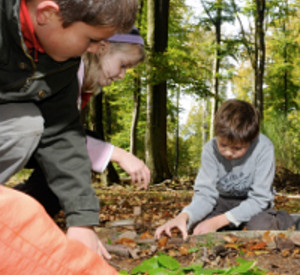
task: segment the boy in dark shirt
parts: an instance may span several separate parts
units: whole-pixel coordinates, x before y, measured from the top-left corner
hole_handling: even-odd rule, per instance
[[[77,72],[82,54],[86,52],[92,52],[96,53],[102,41],[117,32],[128,32],[134,24],[138,4],[136,0],[96,0],[86,1],[64,0],[0,0],[1,9],[0,14],[1,25],[0,40],[0,133],[0,182],[4,183],[12,175],[23,168],[37,146],[34,157],[43,171],[51,188],[58,196],[67,216],[68,230],[68,235],[82,242],[98,253],[110,257],[97,237],[92,226],[99,224],[99,202],[90,183],[91,179],[89,158],[86,150],[85,135],[80,122],[79,112],[77,108],[78,88]]]

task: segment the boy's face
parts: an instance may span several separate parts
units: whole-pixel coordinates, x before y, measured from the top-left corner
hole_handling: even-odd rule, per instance
[[[50,20],[47,21],[47,24],[37,24],[35,27],[36,34],[42,46],[47,54],[56,61],[61,62],[73,58],[81,56],[84,52],[92,52],[96,53],[100,45],[100,41],[114,35],[115,31],[115,27],[92,26],[82,22],[76,22],[65,28],[63,28],[62,23],[59,16],[53,15]]]
[[[228,160],[235,160],[240,158],[244,156],[246,153],[250,145],[250,143],[236,143],[232,142],[225,138],[217,136],[217,143],[218,149],[221,155],[223,156]]]

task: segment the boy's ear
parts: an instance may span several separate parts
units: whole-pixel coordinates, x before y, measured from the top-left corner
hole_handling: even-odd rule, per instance
[[[109,41],[105,40],[101,40],[99,43],[98,53],[101,55],[104,55],[107,51],[109,47],[110,43]]]
[[[59,7],[57,3],[53,1],[49,0],[50,1],[43,1],[39,3],[36,9],[36,20],[39,25],[44,25],[51,21],[53,15],[57,15],[59,12]]]

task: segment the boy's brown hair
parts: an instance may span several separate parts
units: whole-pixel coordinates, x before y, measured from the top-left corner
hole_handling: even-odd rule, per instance
[[[73,23],[80,21],[93,26],[102,25],[100,26],[116,27],[116,31],[121,33],[130,31],[135,21],[138,8],[138,0],[69,0],[54,0],[59,6],[60,10],[60,14],[62,18],[64,27],[67,27]]]
[[[231,99],[226,101],[221,105],[216,114],[214,123],[214,127],[215,135],[226,139],[232,142],[236,142],[245,143],[252,142],[257,136],[260,130],[260,116],[258,110],[251,104],[245,101],[235,99]]]

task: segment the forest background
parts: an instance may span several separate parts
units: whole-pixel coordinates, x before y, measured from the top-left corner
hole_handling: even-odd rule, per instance
[[[172,179],[194,179],[201,164],[200,159],[202,147],[213,135],[212,127],[214,114],[222,102],[229,98],[237,98],[251,102],[260,110],[262,118],[262,131],[274,142],[277,167],[282,167],[296,173],[300,171],[300,119],[299,112],[300,96],[298,92],[300,88],[300,0],[245,0],[197,0],[199,8],[188,6],[184,0],[140,0],[140,7],[137,24],[144,39],[147,56],[145,62],[127,73],[125,79],[101,90],[93,99],[82,114],[82,119],[87,127],[97,132],[103,139],[131,152],[145,161],[151,171],[153,184]],[[107,179],[108,183],[117,182],[126,175],[116,166],[110,164],[102,179]],[[183,104],[186,97],[193,99],[189,101],[187,120],[182,120]]]

